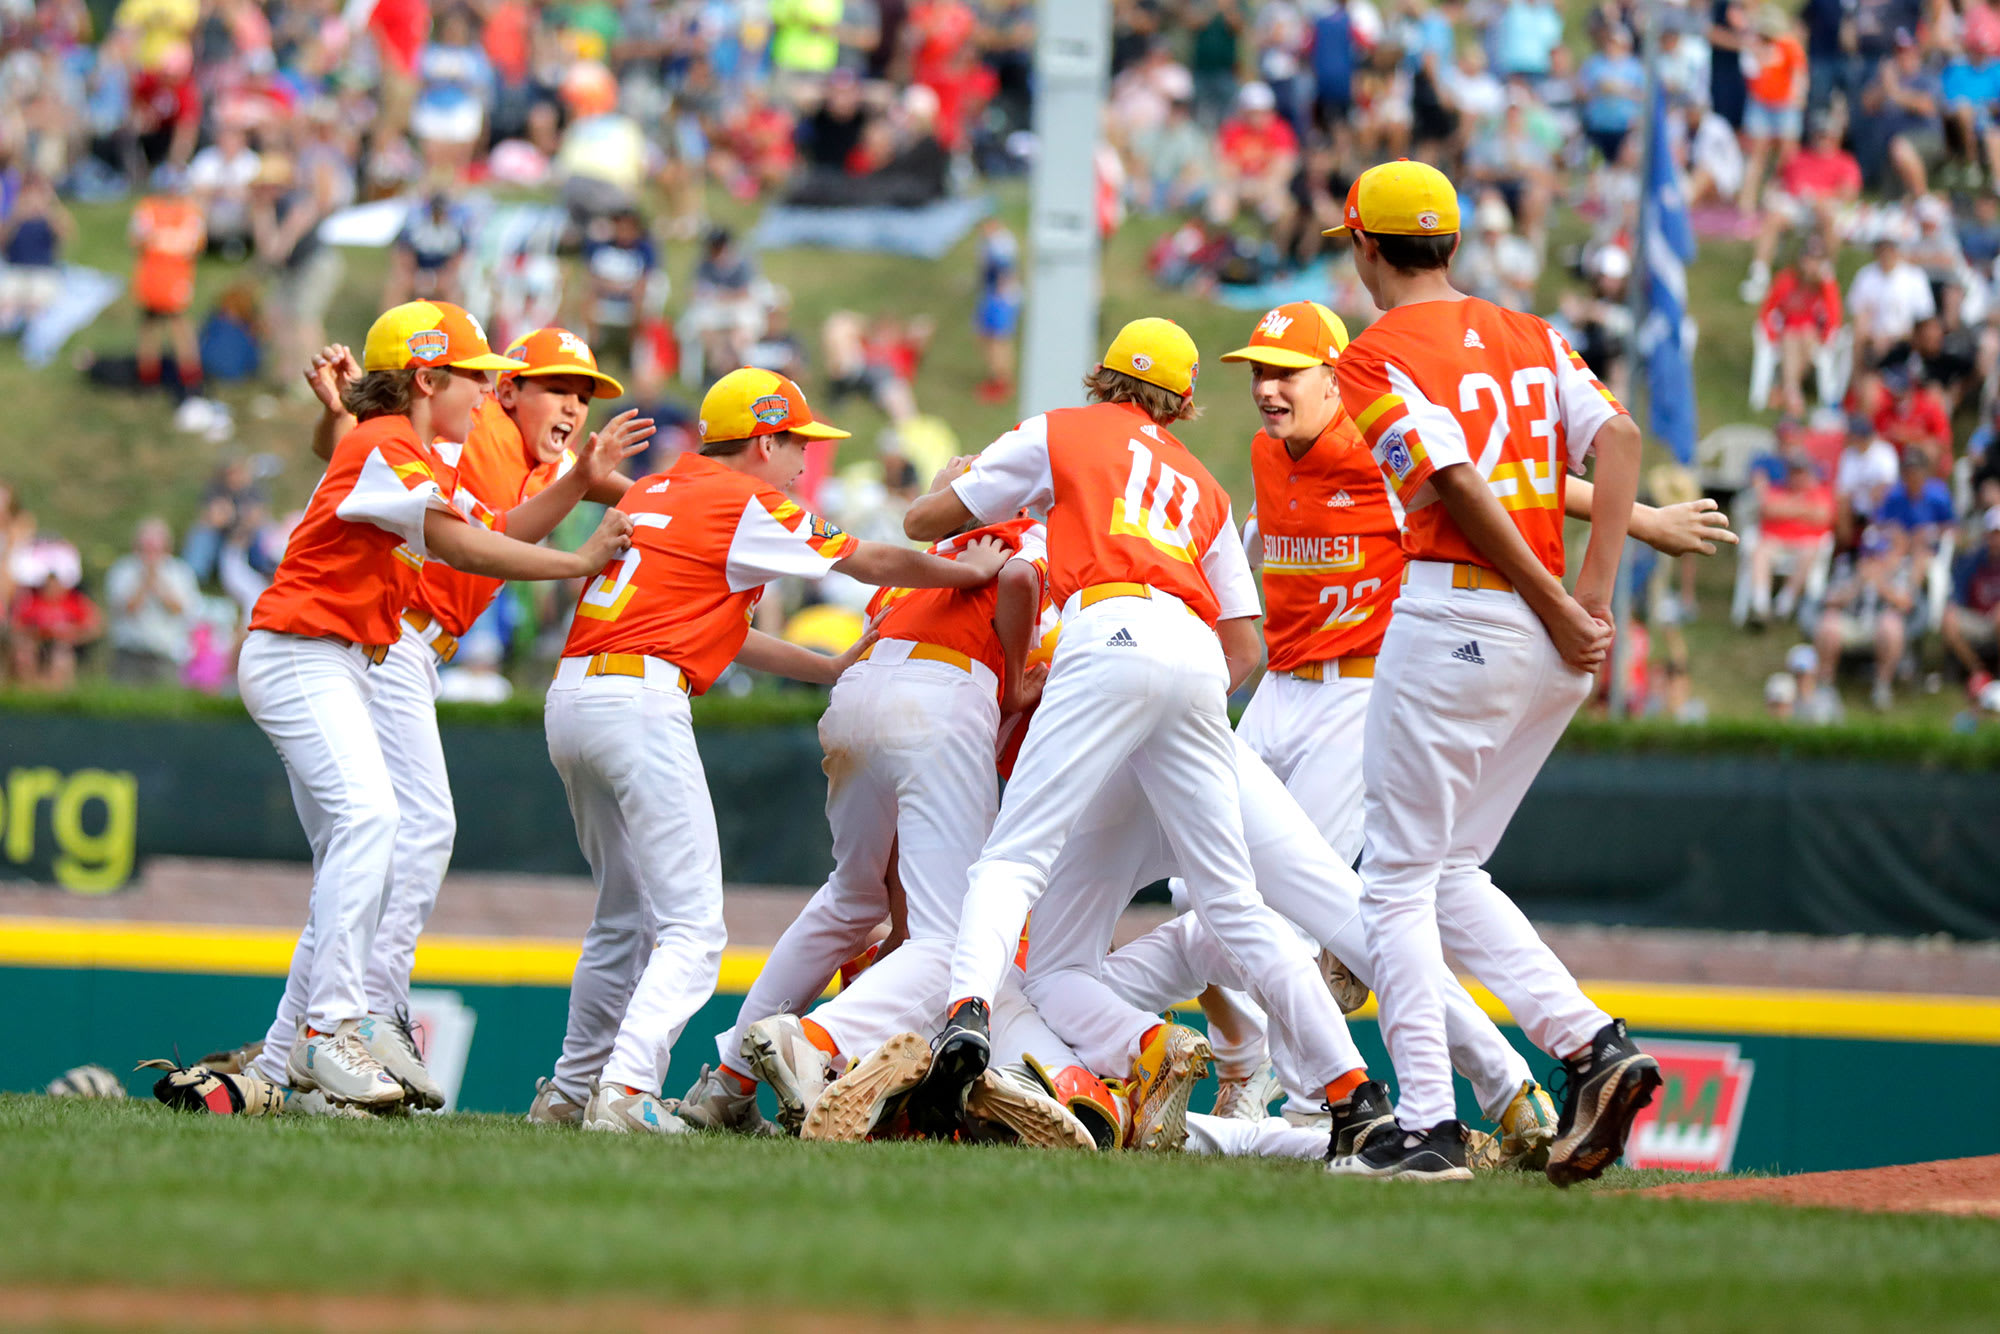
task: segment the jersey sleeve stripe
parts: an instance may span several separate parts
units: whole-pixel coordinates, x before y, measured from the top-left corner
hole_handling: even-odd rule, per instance
[[[1404,405],[1403,396],[1391,391],[1379,397],[1354,419],[1356,429],[1366,435],[1381,418]]]

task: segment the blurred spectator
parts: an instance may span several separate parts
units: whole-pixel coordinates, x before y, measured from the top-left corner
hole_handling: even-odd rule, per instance
[[[144,180],[156,167],[185,168],[196,148],[203,110],[202,99],[194,69],[191,50],[183,38],[163,50],[155,61],[145,57],[147,39],[141,39],[141,67],[131,80],[129,108],[125,125],[127,175],[136,183]],[[154,11],[168,8],[193,12],[194,6],[151,4]],[[123,10],[141,7],[129,0]]]
[[[150,517],[139,522],[131,552],[114,563],[106,576],[105,597],[109,610],[110,674],[113,680],[130,684],[172,684],[189,654],[190,632],[198,617],[200,593],[193,571],[171,552],[171,533],[164,518]]]
[[[742,364],[769,370],[782,374],[796,382],[804,378],[806,370],[805,347],[791,327],[789,299],[773,301],[765,313],[762,332],[749,347],[742,360]]]
[[[648,286],[660,264],[643,216],[634,208],[622,208],[612,216],[609,236],[585,244],[583,258],[587,274],[584,313],[589,342],[599,362],[630,363],[634,330],[645,309]]]
[[[569,68],[561,82],[560,97],[570,116],[554,157],[564,202],[577,222],[584,223],[638,206],[645,184],[664,163],[664,153],[650,142],[637,120],[617,110],[618,86],[608,68],[595,61],[578,61]]]
[[[1268,226],[1278,223],[1291,207],[1290,184],[1300,162],[1298,140],[1291,126],[1276,114],[1276,99],[1268,84],[1253,82],[1244,85],[1237,99],[1237,114],[1223,123],[1216,142],[1217,176],[1207,212],[1212,221],[1223,224],[1233,221],[1245,205]]]
[[[1596,52],[1582,64],[1578,76],[1583,98],[1583,125],[1591,142],[1607,165],[1618,162],[1627,136],[1640,115],[1645,72],[1633,51],[1631,34],[1621,25],[1602,27],[1596,38]]]
[[[1939,536],[1951,526],[1955,518],[1955,508],[1949,484],[1935,474],[1930,455],[1924,449],[1913,447],[1904,450],[1899,466],[1899,480],[1884,496],[1875,513],[1874,527],[1897,529],[1907,540],[1903,548],[1919,559],[1927,558],[1936,548]]]
[[[772,30],[770,57],[772,68],[779,76],[815,78],[830,74],[838,62],[840,51],[839,31],[844,11],[843,0],[773,0],[768,9]]]
[[[411,113],[411,127],[421,147],[431,184],[448,184],[461,179],[470,165],[474,149],[483,139],[497,93],[497,79],[491,62],[477,40],[468,10],[454,5],[438,15],[431,39],[424,47],[418,66],[419,90]]]
[[[1851,548],[1864,524],[1873,519],[1884,496],[1898,482],[1899,466],[1896,449],[1876,434],[1871,418],[1858,414],[1848,416],[1842,450],[1836,465],[1834,490],[1839,509],[1839,533],[1841,546]]]
[[[1749,274],[1739,294],[1748,302],[1763,299],[1770,280],[1769,265],[1782,235],[1810,227],[1824,254],[1834,254],[1844,239],[1863,186],[1858,162],[1841,147],[1839,128],[1827,119],[1814,121],[1807,141],[1781,160],[1773,186],[1764,192],[1764,216]]]
[[[1759,536],[1749,555],[1752,565],[1751,623],[1765,624],[1774,613],[1779,620],[1789,619],[1800,604],[1803,591],[1837,518],[1834,491],[1817,473],[1802,447],[1794,443],[1784,451],[1782,475],[1774,482],[1760,472],[1752,477],[1759,508]],[[1782,572],[1787,579],[1774,604],[1771,599],[1771,580]]]
[[[824,95],[799,124],[800,151],[808,168],[847,172],[860,145],[866,128],[876,111],[858,78],[848,71],[837,71],[828,81]]]
[[[1748,144],[1746,171],[1738,207],[1744,213],[1755,212],[1768,161],[1800,140],[1807,79],[1805,53],[1793,30],[1792,19],[1782,11],[1770,6],[1759,16],[1756,33],[1741,59],[1750,68],[1743,128]]]
[[[1690,207],[1734,207],[1741,189],[1745,168],[1743,150],[1736,131],[1702,101],[1690,101],[1683,109],[1683,128],[1688,137],[1686,159],[1687,197]]]
[[[1552,55],[1563,37],[1563,17],[1551,0],[1506,0],[1493,24],[1491,38],[1494,68],[1501,78],[1538,80],[1549,75]]]
[[[49,566],[39,570],[33,568],[32,553],[26,578],[16,561],[17,590],[9,618],[10,659],[14,684],[25,689],[56,691],[69,689],[74,683],[79,652],[102,636],[102,619],[98,609],[69,576],[70,572]]]
[[[234,262],[249,257],[252,241],[250,206],[251,188],[257,176],[260,160],[242,129],[227,122],[218,128],[216,140],[196,153],[188,166],[187,181],[204,214],[208,250]]]
[[[222,550],[240,528],[262,514],[269,504],[253,458],[238,455],[226,459],[205,487],[198,520],[188,528],[183,547],[183,561],[200,583],[217,579]]]
[[[1744,129],[1748,97],[1748,86],[1741,56],[1752,40],[1750,9],[1740,0],[1711,0],[1707,41],[1711,51],[1708,103],[1735,131]]]
[[[1937,313],[1932,289],[1923,272],[1903,258],[1901,245],[1893,235],[1884,235],[1874,243],[1874,260],[1857,271],[1847,290],[1847,314],[1855,329],[1856,366],[1871,366],[1896,342],[1908,337],[1917,322]]]
[[[1916,455],[1928,466],[1938,463],[1940,473],[1949,473],[1951,427],[1948,407],[1936,390],[1911,375],[1907,367],[1889,367],[1878,376],[1880,388],[1873,418],[1877,433],[1895,447],[1906,464]]]
[[[1589,256],[1585,274],[1588,286],[1585,291],[1564,296],[1561,313],[1564,321],[1575,331],[1573,342],[1578,352],[1615,393],[1622,393],[1628,371],[1626,355],[1632,332],[1632,316],[1626,292],[1631,273],[1631,256],[1619,245],[1603,245]]]
[[[189,313],[194,294],[195,262],[206,242],[200,207],[188,194],[184,175],[170,172],[163,180],[164,192],[141,199],[132,216],[127,236],[136,254],[132,293],[140,314],[137,349],[139,380],[144,385],[160,384],[162,338],[170,339],[176,359],[177,383],[184,394],[200,395],[201,369],[195,333]]]
[[[325,315],[337,288],[344,266],[338,251],[320,242],[317,228],[338,205],[337,185],[328,171],[301,176],[290,158],[270,153],[263,159],[252,193],[252,221],[258,262],[274,277],[267,297],[274,338],[272,365],[287,368],[303,365],[325,341]],[[288,388],[294,395],[308,392],[303,384],[287,374]]]
[[[439,699],[452,702],[482,704],[500,704],[512,697],[513,685],[501,672],[502,645],[495,635],[468,635],[449,667],[439,673]]]
[[[1968,676],[1968,692],[1976,701],[1994,679],[1982,657],[2000,642],[2000,553],[2000,506],[1988,508],[1980,519],[1980,544],[1960,560],[1955,567],[1951,600],[1944,610],[1941,627],[1943,642]]]
[[[785,184],[797,160],[793,116],[754,88],[746,91],[739,105],[723,121],[709,159],[710,171],[736,198],[748,200]]]
[[[415,299],[460,301],[460,270],[470,244],[470,225],[445,194],[437,191],[412,210],[392,245],[389,275],[381,301],[384,309]]]
[[[1498,191],[1513,219],[1518,221],[1522,232],[1538,245],[1545,231],[1548,209],[1555,190],[1554,156],[1544,141],[1527,125],[1525,98],[1510,97],[1500,117],[1487,121],[1468,147],[1462,179],[1469,185],[1489,186]]]
[[[1137,207],[1146,213],[1176,213],[1201,207],[1205,203],[1211,182],[1211,144],[1194,120],[1192,100],[1180,97],[1168,103],[1166,115],[1158,126],[1133,133],[1129,144],[1128,173]]]
[[[62,251],[75,237],[75,223],[45,176],[30,175],[21,183],[10,210],[0,217],[0,334],[14,333],[55,302],[62,289]]]
[[[881,314],[867,321],[853,312],[838,311],[828,316],[822,331],[823,358],[829,380],[830,396],[835,404],[856,393],[873,401],[894,423],[904,423],[918,413],[913,388],[915,376],[935,328],[928,317],[918,316],[905,321],[892,314]]]
[[[1796,265],[1780,273],[1764,302],[1758,317],[1763,335],[1779,350],[1779,379],[1783,410],[1796,417],[1805,415],[1804,376],[1842,325],[1842,305],[1838,285],[1824,251],[1810,243]]]
[[[1895,33],[1895,56],[1879,65],[1875,80],[1861,99],[1876,145],[1906,193],[1914,198],[1928,191],[1928,173],[1944,161],[1945,145],[1941,111],[1942,79],[1914,34],[1906,28]]]
[[[716,227],[704,239],[703,254],[695,270],[692,295],[683,325],[700,339],[704,379],[711,380],[745,363],[752,343],[764,329],[765,313],[756,291],[759,281],[755,261],[737,245],[728,228]]]
[[[1195,110],[1202,123],[1212,127],[1220,122],[1233,103],[1239,86],[1240,44],[1248,24],[1243,0],[1194,0],[1187,8],[1187,23],[1193,30],[1189,66],[1195,82]]]
[[[1003,402],[1014,390],[1015,349],[1022,299],[1017,239],[1001,220],[989,217],[980,228],[980,294],[975,313],[975,327],[987,376],[976,393],[982,402]]]
[[[1529,309],[1543,264],[1534,244],[1514,231],[1514,221],[1502,196],[1497,190],[1488,192],[1478,203],[1472,232],[1451,261],[1455,283],[1468,294],[1511,309]]]
[[[1956,408],[1963,394],[1975,384],[1979,376],[1976,337],[1963,327],[1947,335],[1943,318],[1933,316],[1917,321],[1908,338],[1889,347],[1882,356],[1883,371],[1898,370],[1910,381],[1934,392],[1947,417]],[[1929,442],[1935,447],[1940,440],[1934,435]]]
[[[1797,705],[1793,715],[1797,721],[1810,725],[1826,725],[1841,722],[1845,713],[1838,695],[1831,687],[1822,689],[1819,684],[1819,655],[1812,643],[1800,643],[1792,646],[1786,653],[1785,670],[1792,678]]]
[[[1996,108],[2000,108],[2000,18],[1989,4],[1966,3],[1960,48],[1951,54],[1940,76],[1941,95],[1947,122],[1961,143],[1969,147],[1975,170],[1967,185],[2000,183],[2000,119],[1996,119]],[[1983,182],[1978,178],[1977,169],[1983,166],[1985,174]]]
[[[1798,693],[1796,682],[1790,674],[1780,671],[1768,675],[1764,687],[1764,698],[1766,713],[1771,717],[1783,720],[1791,720],[1795,715]]]
[[[256,288],[250,282],[238,282],[223,291],[197,335],[205,381],[227,383],[252,379],[259,373],[262,363],[262,345],[266,333]]]
[[[1825,596],[1813,643],[1818,665],[1817,694],[1834,695],[1834,679],[1842,653],[1872,647],[1875,657],[1870,702],[1879,712],[1893,704],[1893,680],[1906,646],[1910,615],[1916,607],[1919,578],[1908,532],[1893,524],[1870,526],[1857,556],[1836,561],[1836,572]]]

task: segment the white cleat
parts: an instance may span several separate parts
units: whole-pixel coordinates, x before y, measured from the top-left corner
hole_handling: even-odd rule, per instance
[[[405,1087],[407,1100],[413,1108],[435,1110],[443,1108],[446,1100],[442,1089],[431,1075],[417,1046],[414,1030],[406,1007],[399,1007],[394,1015],[372,1013],[359,1022],[358,1031],[367,1048],[389,1074]]]
[[[867,1139],[897,1099],[920,1085],[930,1070],[932,1053],[929,1043],[913,1031],[893,1037],[825,1089],[805,1119],[801,1133],[803,1139],[838,1142],[859,1142]]]
[[[557,1087],[551,1079],[545,1077],[537,1080],[536,1092],[525,1118],[531,1124],[573,1128],[581,1128],[588,1103],[577,1101]]]
[[[719,1069],[704,1065],[695,1084],[683,1099],[667,1101],[668,1109],[693,1128],[726,1131],[755,1136],[774,1136],[783,1133],[763,1116],[758,1106],[755,1088],[745,1093]]]
[[[368,1120],[380,1119],[382,1114],[368,1110],[354,1104],[333,1101],[322,1091],[287,1088],[283,1092],[283,1102],[279,1109],[280,1115]]]
[[[1214,1117],[1253,1122],[1261,1121],[1268,1116],[1270,1103],[1286,1095],[1271,1063],[1266,1059],[1248,1076],[1223,1076],[1219,1078],[1217,1095],[1211,1113]]]
[[[289,1085],[301,1092],[319,1090],[335,1101],[373,1108],[402,1102],[406,1094],[405,1086],[386,1071],[381,1062],[370,1052],[359,1031],[361,1020],[345,1020],[330,1033],[316,1033],[303,1023],[286,1065]]]
[[[600,1083],[594,1090],[582,1116],[582,1128],[587,1131],[627,1134],[650,1134],[675,1135],[688,1133],[691,1127],[666,1109],[659,1098],[651,1092],[627,1092],[624,1088]]]
[[[1081,1121],[1024,1066],[1008,1066],[984,1071],[973,1083],[968,1094],[966,1112],[969,1121],[994,1123],[1014,1133],[1022,1145],[1035,1148],[1096,1150],[1096,1141]]]
[[[799,1134],[807,1116],[838,1073],[827,1054],[809,1040],[797,1015],[778,1014],[751,1025],[742,1042],[741,1053],[756,1077],[771,1087],[779,1103],[778,1122],[793,1135]]]

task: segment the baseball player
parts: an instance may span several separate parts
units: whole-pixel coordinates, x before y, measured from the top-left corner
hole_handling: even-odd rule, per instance
[[[1256,896],[1237,805],[1214,797],[1234,785],[1236,760],[1224,701],[1257,664],[1257,594],[1221,487],[1167,428],[1193,415],[1198,358],[1191,338],[1169,320],[1143,319],[1124,326],[1087,382],[1093,404],[1032,417],[994,443],[945,488],[918,499],[905,516],[908,536],[931,541],[974,519],[991,522],[1025,507],[1048,511],[1051,597],[1063,606],[1061,633],[1035,722],[1027,734],[994,829],[971,875],[952,965],[950,1018],[938,1040],[932,1079],[966,1090],[990,1061],[989,1008],[1065,839],[1094,811],[1100,787],[1128,765],[1180,856],[1195,910],[1308,1057],[1314,1081],[1337,1103],[1366,1079],[1317,969],[1297,948],[1292,930]],[[1158,1024],[1136,1054],[1142,1071],[1166,1067],[1173,1082],[1207,1069],[1207,1041],[1178,1025]],[[1177,1119],[1170,1104],[1143,1138],[1171,1140]],[[1079,883],[1076,894],[1124,894]]]
[[[1595,1005],[1482,868],[1541,763],[1588,692],[1611,643],[1610,599],[1637,485],[1641,437],[1630,416],[1546,322],[1459,294],[1447,276],[1459,229],[1458,195],[1440,171],[1404,160],[1371,168],[1349,190],[1344,224],[1327,235],[1352,238],[1358,273],[1384,315],[1338,356],[1340,396],[1404,507],[1402,588],[1381,647],[1366,716],[1364,905],[1385,1037],[1399,1077],[1398,1134],[1379,1134],[1329,1165],[1333,1172],[1439,1180],[1468,1178],[1464,1127],[1454,1117],[1440,968],[1446,950],[1500,997],[1536,1045],[1562,1059],[1569,1079],[1546,1173],[1560,1186],[1597,1176],[1620,1155],[1632,1120],[1662,1081],[1657,1064],[1632,1043],[1623,1025]],[[1573,596],[1562,587],[1565,473],[1597,454],[1590,540]]]
[[[445,1098],[418,1051],[407,1007],[416,942],[432,910],[449,863],[456,822],[435,714],[440,668],[452,660],[460,639],[491,603],[502,583],[430,561],[402,618],[402,634],[369,677],[374,688],[370,704],[400,810],[391,877],[367,970],[368,1017],[361,1026],[363,1042],[420,1107],[441,1108]],[[439,479],[467,517],[528,543],[539,542],[580,499],[614,504],[630,482],[616,472],[618,462],[645,447],[654,423],[627,410],[573,451],[594,398],[623,396],[623,386],[598,370],[589,347],[567,330],[548,328],[525,335],[506,354],[524,368],[501,372],[496,396],[482,401],[463,443],[440,439],[433,445],[444,465]],[[333,344],[316,356],[305,377],[325,408],[314,436],[314,451],[326,460],[356,421],[340,403],[340,389],[361,373],[347,347]]]
[[[600,898],[572,987],[568,1033],[546,1097],[585,1105],[580,1123],[589,1130],[677,1133],[688,1128],[658,1100],[673,1044],[688,1019],[713,992],[724,943],[721,871],[713,813],[691,727],[689,705],[734,658],[756,669],[830,685],[866,645],[833,659],[752,631],[747,622],[766,582],[787,575],[818,577],[835,568],[863,582],[906,587],[972,587],[992,580],[1006,554],[998,541],[974,541],[954,560],[853,538],[803,510],[780,493],[801,473],[808,440],[845,438],[846,433],[815,419],[799,387],[775,373],[743,367],[710,388],[700,412],[701,451],[680,456],[669,471],[636,481],[618,507],[635,525],[632,548],[586,585],[545,708],[550,755],[562,780]]]
[[[399,1102],[407,1092],[366,1046],[359,1031],[368,1014],[365,974],[388,883],[399,819],[399,807],[370,705],[372,677],[402,633],[401,613],[412,602],[428,555],[471,573],[506,579],[581,578],[626,548],[631,520],[613,514],[575,554],[539,548],[466,520],[445,488],[450,476],[429,440],[465,438],[492,371],[519,369],[523,363],[493,354],[475,321],[455,305],[415,301],[389,310],[369,329],[359,378],[345,388],[344,402],[360,423],[339,442],[271,584],[257,602],[238,664],[243,701],[285,763],[316,866],[308,920],[295,952],[284,995],[257,1063],[257,1073],[274,1083],[323,1092],[336,1101],[372,1106]]]

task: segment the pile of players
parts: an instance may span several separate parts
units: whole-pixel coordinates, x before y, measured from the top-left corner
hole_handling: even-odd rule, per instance
[[[1661,1079],[1656,1064],[1587,996],[1481,867],[1611,647],[1611,591],[1626,532],[1674,554],[1733,540],[1710,501],[1658,510],[1635,503],[1641,436],[1625,411],[1547,324],[1452,290],[1458,196],[1434,168],[1398,161],[1356,181],[1341,229],[1384,316],[1356,340],[1319,304],[1280,305],[1223,361],[1245,363],[1264,428],[1251,441],[1256,500],[1240,540],[1228,496],[1174,432],[1196,413],[1197,348],[1176,324],[1143,318],[1122,329],[1086,381],[1091,405],[1043,413],[944,470],[905,521],[927,552],[855,540],[785,498],[811,440],[840,438],[784,376],[747,368],[722,377],[702,402],[699,450],[632,484],[616,471],[652,428],[628,412],[579,442],[591,396],[619,390],[571,334],[541,330],[498,358],[465,313],[433,302],[398,307],[376,323],[360,363],[333,348],[314,367],[331,464],[245,645],[243,696],[284,757],[317,863],[310,918],[256,1072],[318,1111],[441,1103],[407,1024],[409,962],[450,853],[451,813],[432,707],[437,669],[501,578],[589,577],[546,704],[548,742],[600,895],[574,980],[564,1047],[529,1119],[628,1134],[713,1129],[834,1140],[910,1135],[1063,1147],[1323,1156],[1335,1172],[1450,1181],[1481,1165],[1543,1170],[1560,1185],[1601,1175]],[[785,935],[685,1098],[660,1096],[681,1030],[715,991],[724,943],[721,863],[688,704],[732,661],[834,688],[821,725],[836,868]],[[836,570],[879,587],[864,641],[831,658],[748,629],[766,582]],[[1559,1110],[1446,962],[1475,976],[1568,1076]],[[1114,951],[1117,917],[1141,887],[1168,877],[1185,913]],[[1374,990],[1401,1097],[1366,1069],[1345,1023]],[[576,554],[529,546],[585,495],[617,503]],[[1563,587],[1565,514],[1593,523],[1573,595]],[[1466,1076],[1494,1133],[1474,1133],[1456,1118],[1452,1069]],[[1214,1116],[1190,1114],[1188,1094],[1214,1063],[1223,1080]],[[1267,670],[1235,732],[1225,702],[1264,662]],[[1199,994],[1210,1035],[1161,1016]],[[777,1098],[775,1127],[757,1109],[760,1082]],[[1595,485],[1565,476],[1596,454]]]

